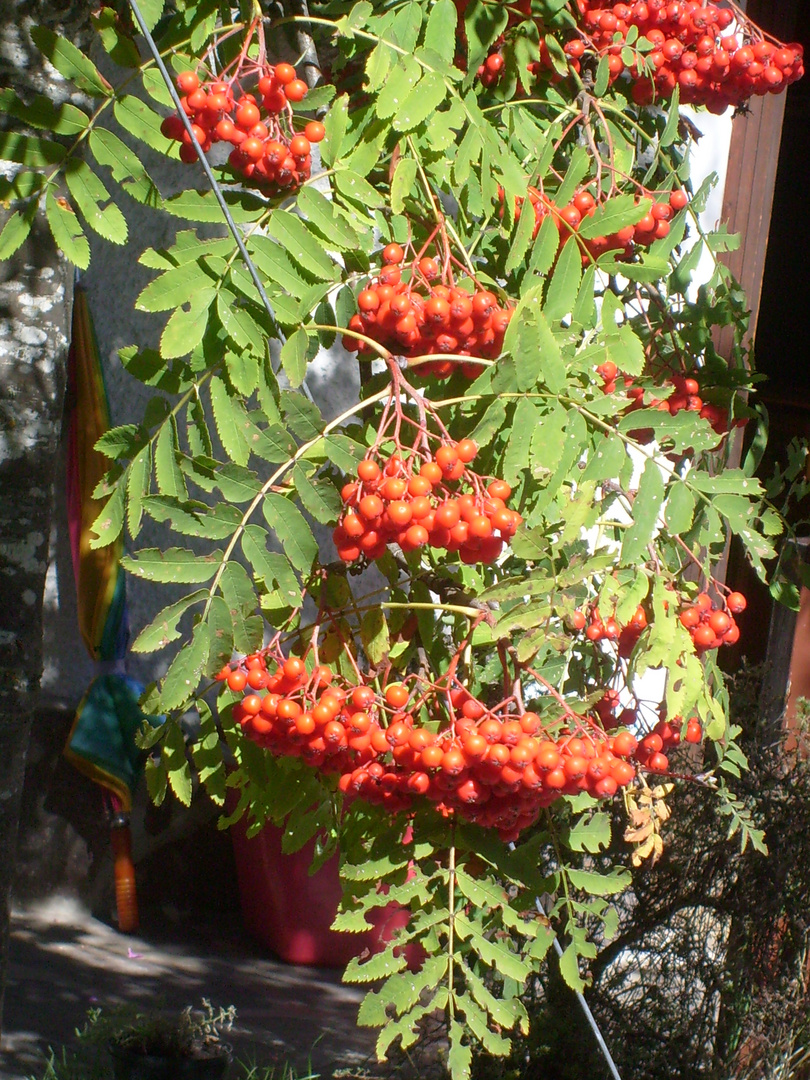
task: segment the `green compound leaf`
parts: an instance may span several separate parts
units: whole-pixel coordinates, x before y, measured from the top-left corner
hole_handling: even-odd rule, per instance
[[[136,423],[123,423],[117,428],[111,428],[98,438],[93,449],[114,461],[120,458],[132,458],[144,441],[144,433],[143,428],[139,428]]]
[[[250,446],[249,439],[252,425],[241,399],[230,392],[224,380],[218,376],[213,376],[210,381],[211,404],[218,435],[226,452],[232,461],[240,465],[246,465],[250,455]]]
[[[524,1006],[519,997],[501,998],[496,998],[489,989],[484,981],[476,972],[473,967],[465,967],[464,977],[472,996],[478,1004],[488,1015],[494,1023],[503,1028],[510,1030],[517,1026],[525,1034],[528,1030],[528,1015]]]
[[[33,212],[22,213],[16,210],[11,214],[0,232],[0,261],[10,258],[22,245],[28,237],[34,221],[35,213],[35,208]],[[58,246],[62,246],[56,241]]]
[[[108,546],[118,538],[123,530],[124,514],[125,489],[123,483],[119,483],[91,527],[92,535],[89,547],[94,550]]]
[[[186,806],[190,806],[193,788],[190,767],[186,755],[186,749],[184,736],[178,724],[170,721],[165,725],[165,732],[162,750],[161,761],[168,783],[178,800]]]
[[[395,128],[401,132],[410,131],[422,124],[435,112],[445,99],[447,92],[447,88],[444,79],[437,74],[430,72],[424,75],[410,93],[406,100],[394,115],[392,121]]]
[[[426,990],[434,989],[446,975],[448,964],[448,957],[444,952],[426,959],[418,972],[401,972],[388,977],[379,991],[368,993],[361,1004],[357,1019],[358,1024],[362,1026],[379,1027],[385,1026],[389,1018],[387,1010],[392,1007],[398,1017],[404,1016],[418,1004],[422,995]],[[366,931],[370,924],[364,920]]]
[[[57,103],[42,95],[37,95],[25,102],[15,91],[10,88],[0,91],[0,112],[20,120],[26,125],[47,131],[58,135],[78,135],[88,127],[89,118],[82,110],[67,102]]]
[[[308,361],[309,335],[305,329],[299,327],[286,341],[282,347],[280,357],[282,367],[289,380],[291,386],[296,387],[300,386],[305,378]]]
[[[197,590],[173,604],[163,608],[147,626],[143,628],[130,647],[133,652],[149,653],[161,649],[182,636],[178,628],[178,622],[188,609],[208,598],[208,590]]]
[[[516,485],[522,474],[528,470],[532,464],[530,452],[534,435],[540,422],[540,413],[530,399],[522,397],[517,401],[509,431],[509,439],[502,463],[502,471],[503,479],[512,486]]]
[[[574,310],[582,278],[582,260],[580,248],[575,242],[569,241],[563,247],[547,289],[543,313],[548,320],[557,321]]]
[[[423,40],[424,48],[435,53],[448,63],[452,63],[455,55],[456,32],[458,13],[453,0],[437,0],[430,9]]]
[[[592,216],[586,216],[578,227],[578,233],[584,239],[592,239],[612,234],[627,226],[635,224],[643,218],[651,209],[651,200],[645,199],[636,202],[634,195],[619,195],[598,206]]]
[[[177,460],[177,453],[178,449],[176,424],[172,416],[162,427],[155,444],[154,455],[155,477],[159,492],[182,500],[188,497],[184,479]]]
[[[651,458],[646,462],[632,507],[633,523],[624,535],[621,552],[621,561],[623,565],[634,565],[647,560],[647,548],[652,539],[657,527],[659,514],[663,505],[665,493],[665,483],[660,466]]]
[[[504,268],[507,274],[521,266],[532,243],[532,235],[535,223],[532,207],[528,207],[520,216]]]
[[[303,270],[319,280],[326,281],[336,280],[338,268],[323,249],[322,242],[311,233],[302,219],[285,210],[276,210],[272,215],[267,227],[268,233],[277,240],[288,254]]]
[[[373,982],[397,972],[401,972],[406,965],[407,961],[403,955],[395,956],[393,943],[381,951],[362,962],[357,958],[352,958],[346,968],[343,975],[343,981],[349,983],[360,983]]]
[[[115,118],[125,130],[155,150],[165,154],[175,145],[160,132],[161,117],[145,102],[133,95],[126,95],[117,99],[113,108]],[[179,196],[162,203],[162,208],[168,210],[180,200]],[[221,210],[215,202],[219,216],[207,220],[221,220]]]
[[[457,1010],[463,1014],[470,1033],[474,1036],[487,1052],[496,1056],[506,1056],[511,1049],[511,1040],[491,1030],[488,1023],[488,1018],[485,1012],[470,993],[456,994],[455,1001]]]
[[[573,851],[586,851],[595,854],[609,845],[611,837],[611,824],[609,814],[598,812],[589,817],[580,817],[571,829],[566,840]]]
[[[609,873],[604,874],[593,871],[586,871],[571,869],[567,871],[570,882],[574,887],[592,896],[608,896],[621,892],[628,887],[632,879],[630,873],[623,868],[617,868]]]
[[[77,216],[65,199],[54,197],[53,190],[49,188],[46,195],[45,205],[47,220],[55,243],[69,261],[80,269],[86,269],[90,262],[90,247]]]
[[[160,354],[165,359],[173,359],[188,355],[197,347],[204,337],[208,322],[208,311],[217,295],[216,287],[208,286],[197,290],[185,305],[179,307],[172,313],[160,338]]]
[[[161,710],[168,713],[185,704],[195,692],[208,663],[210,643],[210,633],[206,623],[200,623],[194,630],[191,643],[177,652],[168,670],[161,686],[160,695],[160,704]],[[172,781],[172,772],[170,768],[170,784]]]
[[[0,132],[0,160],[13,162],[33,168],[43,168],[61,163],[66,158],[66,149],[61,145],[41,138],[22,135],[14,131]]]
[[[412,194],[417,176],[417,162],[411,157],[404,156],[398,161],[391,184],[391,210],[396,214],[402,213],[405,208],[405,199]]]
[[[122,564],[127,571],[137,576],[151,581],[169,583],[200,583],[210,580],[214,575],[222,562],[222,552],[218,550],[202,554],[188,549],[172,548],[164,550],[156,548],[143,548],[134,555],[126,555],[122,557]]]
[[[572,942],[565,949],[560,959],[559,964],[560,972],[567,985],[576,992],[580,993],[587,987],[579,972],[578,955],[575,944]]]
[[[450,1046],[447,1062],[451,1080],[470,1080],[472,1060],[472,1047],[463,1041],[466,1034],[463,1027],[457,1021],[453,1021],[450,1026],[449,1036]]]
[[[108,166],[111,170],[113,178],[123,189],[129,195],[138,202],[144,204],[157,205],[161,202],[159,192],[137,156],[113,133],[103,128],[96,127],[91,132],[89,138],[90,148],[99,165]]]
[[[263,621],[255,612],[257,600],[253,584],[243,566],[235,562],[229,562],[222,573],[219,585],[228,608],[232,623],[234,647],[237,651],[244,654],[250,654],[262,645]]]
[[[163,14],[165,4],[165,0],[139,0],[139,8],[143,17],[148,30],[153,31]]]
[[[143,496],[143,507],[154,520],[167,523],[172,530],[186,536],[217,540],[229,539],[238,526],[241,517],[235,508],[220,504],[212,510],[203,504],[192,502],[183,502],[171,496],[155,495]]]
[[[234,651],[233,630],[233,625],[228,606],[223,597],[219,595],[214,595],[211,600],[207,618],[207,623],[211,639],[211,650],[209,660],[209,670],[214,671],[231,660]]]
[[[275,589],[281,594],[281,598],[288,607],[298,607],[302,601],[301,590],[290,562],[283,554],[268,551],[266,545],[268,534],[261,526],[247,525],[242,536],[242,550],[256,577],[263,581],[268,590]]]
[[[318,545],[305,519],[293,502],[283,496],[271,492],[266,495],[263,502],[263,513],[268,524],[275,533],[285,554],[296,569],[308,575],[318,554]]]
[[[141,58],[135,43],[128,35],[119,19],[118,13],[111,7],[102,7],[91,13],[91,21],[104,49],[119,67],[133,69],[140,67]]]
[[[140,531],[143,513],[143,501],[150,489],[152,461],[152,451],[151,444],[147,443],[132,460],[127,475],[126,505],[127,527],[130,537],[136,539]]]
[[[359,235],[338,210],[332,201],[328,199],[319,191],[312,187],[306,187],[301,190],[297,199],[297,207],[328,242],[330,247],[341,250],[353,250],[360,246]]]
[[[417,60],[412,56],[405,56],[400,59],[389,75],[377,98],[376,105],[376,113],[379,118],[385,120],[393,118],[404,105],[420,78],[422,70]]]
[[[169,310],[191,303],[195,295],[201,290],[210,288],[214,283],[212,277],[196,262],[192,261],[167,270],[144,288],[138,296],[135,306],[138,311],[155,312]]]
[[[665,521],[667,529],[672,535],[680,535],[686,532],[691,528],[694,518],[696,503],[695,495],[685,483],[678,481],[670,488],[665,507]]]
[[[360,626],[360,633],[362,644],[369,662],[376,667],[387,655],[390,648],[390,641],[387,621],[381,608],[374,607],[363,615]]]
[[[511,951],[503,944],[492,941],[482,935],[481,929],[464,915],[457,913],[455,921],[457,933],[465,940],[469,940],[472,947],[483,962],[491,966],[493,970],[522,983],[527,979],[530,973],[529,967],[518,955]]]
[[[309,477],[304,467],[300,462],[293,467],[292,478],[299,498],[305,510],[317,521],[323,524],[332,524],[336,521],[342,506],[342,502],[339,493],[332,482],[324,477]]]
[[[43,54],[58,71],[78,88],[96,97],[111,97],[114,90],[91,61],[71,42],[60,36],[45,26],[35,26],[30,31],[31,37]]]

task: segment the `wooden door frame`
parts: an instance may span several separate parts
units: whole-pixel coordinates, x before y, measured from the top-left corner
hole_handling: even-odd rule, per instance
[[[738,250],[723,255],[723,260],[742,286],[749,301],[751,316],[747,338],[753,342],[759,312],[785,107],[786,93],[751,98],[748,110],[734,118],[722,215],[730,233],[740,233],[741,241]],[[788,41],[794,40],[801,0],[748,0],[747,14],[771,34]],[[728,358],[733,340],[733,328],[725,328],[719,337],[718,351]]]

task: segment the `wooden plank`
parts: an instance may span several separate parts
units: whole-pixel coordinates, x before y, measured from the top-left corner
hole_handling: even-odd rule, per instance
[[[758,316],[785,108],[785,93],[751,98],[748,110],[734,118],[722,219],[727,223],[730,232],[742,234],[738,251],[723,254],[722,258],[742,286],[748,298],[752,315],[746,340],[753,340]],[[749,0],[747,14],[770,33],[784,40],[794,40],[799,13],[799,0]],[[716,345],[722,356],[730,356],[734,333],[733,327],[725,327],[717,334]]]
[[[760,717],[774,730],[792,731],[796,726],[796,702],[801,697],[810,698],[810,590],[802,587],[800,591],[800,608],[798,613],[777,602],[772,608],[763,682],[760,693]],[[802,539],[789,546],[793,549],[784,565],[788,576],[799,585],[801,568],[810,562],[810,539]],[[786,749],[796,747],[795,737],[789,735]]]

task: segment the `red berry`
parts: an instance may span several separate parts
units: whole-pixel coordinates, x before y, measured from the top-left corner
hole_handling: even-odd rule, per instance
[[[288,101],[296,103],[302,101],[308,92],[308,88],[306,83],[299,79],[294,79],[283,88]]]
[[[304,128],[304,134],[310,143],[317,143],[323,140],[326,134],[325,126],[320,121],[309,121]]]
[[[287,63],[278,63],[274,69],[274,76],[277,82],[284,86],[286,86],[293,82],[296,78],[295,68],[291,65]]]

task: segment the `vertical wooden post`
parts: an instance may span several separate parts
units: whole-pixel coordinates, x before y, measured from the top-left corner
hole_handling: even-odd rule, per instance
[[[746,111],[735,118],[732,135],[722,217],[730,232],[741,234],[741,245],[736,251],[726,253],[721,257],[744,289],[751,308],[751,319],[748,336],[753,341],[758,316],[785,108],[785,93],[752,98]],[[794,39],[799,10],[799,0],[748,0],[747,14],[770,33],[788,40]],[[726,327],[719,334],[718,351],[728,358],[733,340],[733,327]]]

